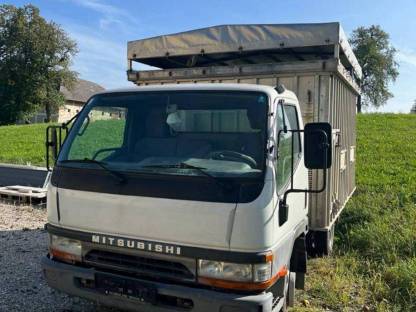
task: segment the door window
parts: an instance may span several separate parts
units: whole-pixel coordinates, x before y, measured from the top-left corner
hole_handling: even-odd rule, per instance
[[[283,105],[283,111],[280,106],[278,109],[278,119],[277,123],[278,127],[277,132],[279,136],[280,132],[279,154],[276,163],[276,178],[277,190],[279,191],[290,181],[291,173],[291,169],[292,157],[294,164],[294,171],[301,153],[300,135],[299,131],[294,133],[288,130],[299,130],[299,125],[296,107],[291,105]],[[286,124],[288,132],[286,133],[279,130],[283,130],[283,117]],[[293,140],[293,152],[292,149],[292,138]]]

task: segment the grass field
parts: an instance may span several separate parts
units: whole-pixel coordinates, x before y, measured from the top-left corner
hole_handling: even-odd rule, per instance
[[[47,125],[45,124],[34,124],[32,125],[0,126],[0,163],[27,164],[45,166],[45,133]]]
[[[309,262],[309,271],[305,291],[299,292],[297,307],[293,310],[298,312],[317,311],[416,311],[416,115],[368,114],[358,116],[357,165],[357,191],[348,204],[337,226],[335,255],[330,258],[314,259]],[[44,164],[44,125],[32,125],[28,126],[16,126],[0,127],[0,162]]]
[[[0,163],[7,163],[27,165],[45,166],[45,135],[48,124],[35,124],[31,125],[0,126]],[[95,151],[103,147],[114,146],[117,147],[121,145],[124,126],[124,121],[118,120],[106,120],[105,122],[101,121],[96,121],[90,125],[84,135],[79,137],[74,145],[71,155],[71,160],[79,157],[83,158],[87,156],[92,157]],[[105,146],[99,145],[105,142]],[[78,150],[82,150],[81,154]]]

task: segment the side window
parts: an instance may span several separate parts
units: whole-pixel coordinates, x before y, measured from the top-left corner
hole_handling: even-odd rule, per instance
[[[286,116],[286,122],[289,128],[293,130],[299,130],[299,125],[296,107],[294,106],[285,105],[284,108]],[[300,133],[298,132],[293,134],[294,136],[294,148],[295,160],[298,158],[301,152],[301,146]]]
[[[297,161],[301,153],[300,135],[298,131],[296,134],[289,131],[286,133],[280,132],[279,156],[276,162],[276,177],[277,191],[281,190],[290,180],[291,174],[291,167],[292,157],[294,157],[294,169],[296,169]],[[281,130],[283,129],[283,115],[284,113],[284,119],[288,130],[299,130],[299,125],[296,107],[289,105],[284,105],[284,112],[282,113],[281,107],[278,108],[277,134]],[[292,149],[292,137],[293,139],[293,152]]]

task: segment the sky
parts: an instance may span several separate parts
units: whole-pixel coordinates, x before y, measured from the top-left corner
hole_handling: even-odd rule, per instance
[[[395,83],[390,86],[394,96],[379,112],[409,112],[416,97],[416,0],[350,0],[346,1],[336,0],[261,0],[254,1],[244,0],[211,0],[207,1],[197,0],[155,0],[151,1],[135,0],[112,1],[108,0],[41,0],[25,1],[17,0],[6,3],[20,6],[31,3],[40,8],[42,16],[59,24],[78,44],[79,52],[73,62],[73,69],[79,73],[79,77],[96,82],[106,88],[133,86],[126,78],[127,61],[126,50],[128,41],[221,24],[281,23],[340,22],[348,36],[356,27],[377,24],[390,34],[392,45],[398,50],[397,59],[400,74]]]

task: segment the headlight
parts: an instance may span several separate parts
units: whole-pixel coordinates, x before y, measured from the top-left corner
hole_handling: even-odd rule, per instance
[[[277,278],[273,278],[272,273],[272,261],[268,261],[264,263],[254,264],[243,264],[206,260],[199,259],[198,264],[198,281],[201,283],[217,287],[244,290],[259,290],[264,289],[272,285]]]
[[[212,278],[228,280],[239,281],[252,281],[252,264],[240,264],[224,262],[213,261],[207,260],[199,260],[198,275]]]
[[[58,236],[54,235],[51,235],[50,240],[50,253],[53,258],[57,258],[64,261],[68,262],[72,262],[81,261],[82,249],[81,242],[77,240],[72,239]]]

